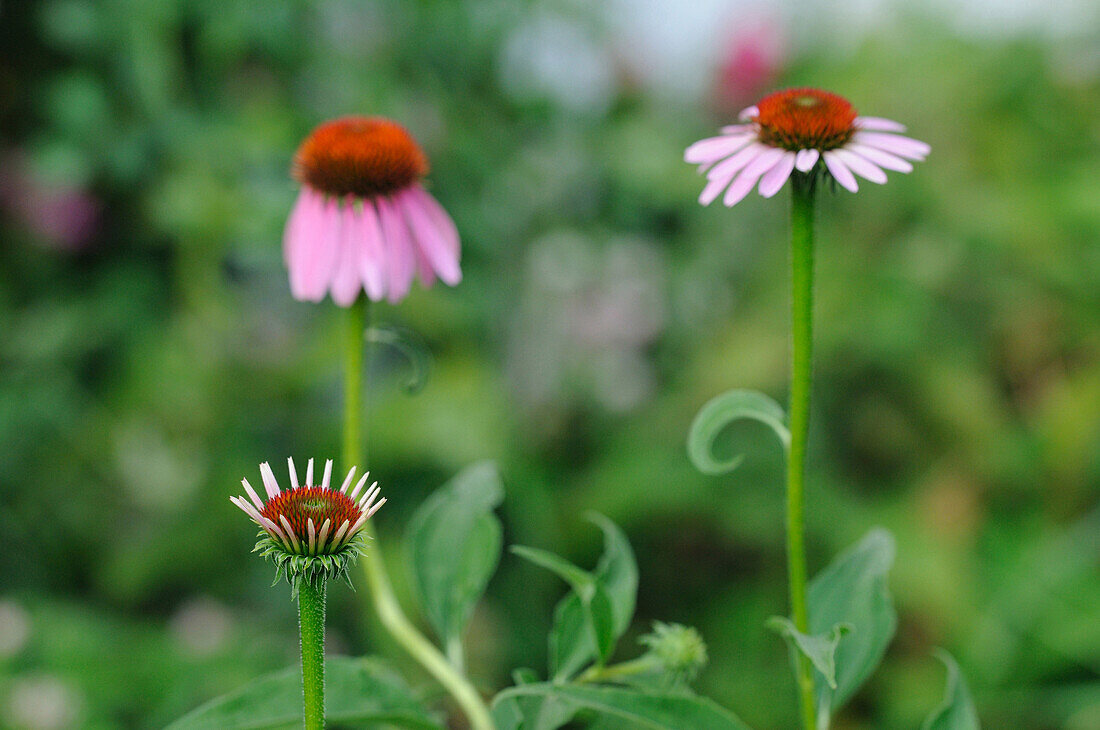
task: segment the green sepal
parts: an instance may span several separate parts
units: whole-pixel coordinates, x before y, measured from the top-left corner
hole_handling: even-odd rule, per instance
[[[351,587],[350,571],[360,556],[365,554],[365,535],[361,532],[335,553],[311,556],[288,552],[282,544],[264,531],[260,531],[258,541],[252,552],[259,552],[261,556],[270,560],[276,566],[276,574],[272,586],[276,585],[284,578],[296,593],[299,583],[304,580],[314,587],[333,579],[343,579]]]

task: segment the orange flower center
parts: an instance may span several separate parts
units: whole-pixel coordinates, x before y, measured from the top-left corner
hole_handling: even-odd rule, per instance
[[[324,123],[315,129],[302,144],[295,155],[292,172],[296,180],[328,195],[368,197],[393,193],[412,184],[424,176],[428,170],[427,159],[411,135],[400,125],[380,117],[349,116]]]
[[[794,88],[773,93],[760,100],[757,105],[759,112],[754,121],[759,125],[759,139],[769,145],[794,151],[806,149],[830,150],[841,146],[850,140],[855,131],[856,111],[846,99],[828,92],[811,88]]]
[[[336,490],[313,486],[307,486],[282,492],[267,502],[261,514],[283,529],[279,516],[284,516],[300,541],[309,541],[307,522],[311,517],[314,524],[315,532],[319,533],[326,519],[331,520],[330,535],[334,534],[346,520],[350,523],[349,528],[358,520],[362,513],[352,499],[342,492]]]

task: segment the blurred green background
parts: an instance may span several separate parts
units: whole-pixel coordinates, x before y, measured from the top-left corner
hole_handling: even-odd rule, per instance
[[[730,387],[752,387],[785,399],[788,337],[785,197],[703,209],[694,202],[702,184],[681,153],[771,88],[806,83],[842,92],[864,113],[904,120],[934,151],[911,175],[820,199],[815,404],[810,447],[809,544],[812,570],[877,524],[899,539],[892,583],[901,623],[884,665],[837,722],[838,729],[915,728],[941,696],[944,670],[930,655],[940,645],[960,659],[987,728],[1094,730],[1100,726],[1100,12],[1084,3],[1041,3],[1046,12],[1001,23],[978,9],[863,3],[838,15],[806,2],[763,7],[715,0],[676,9],[653,2],[296,2],[62,0],[0,4],[0,725],[5,728],[155,728],[260,673],[296,662],[295,607],[267,564],[250,555],[254,530],[227,499],[263,460],[336,455],[339,441],[338,310],[291,300],[280,255],[282,228],[296,191],[287,173],[295,146],[317,122],[346,113],[386,114],[410,127],[432,157],[431,187],[463,232],[465,281],[376,309],[379,320],[419,331],[434,353],[430,383],[414,398],[401,391],[407,365],[393,352],[379,352],[371,372],[370,462],[391,501],[377,522],[400,587],[406,589],[399,533],[422,498],[464,465],[487,457],[499,462],[507,485],[506,541],[550,548],[589,566],[601,547],[584,510],[599,510],[625,527],[639,555],[641,582],[636,637],[656,618],[698,626],[712,657],[697,686],[761,730],[794,726],[785,647],[762,623],[785,608],[780,454],[763,429],[735,427],[725,447],[750,450],[747,466],[725,478],[702,477],[688,464],[683,443],[692,416],[707,399]],[[506,555],[470,631],[472,673],[487,692],[505,686],[514,666],[544,667],[552,606],[564,588],[547,574]],[[365,612],[364,596],[337,586],[330,601],[330,641],[337,652],[390,654],[419,683],[423,681]]]

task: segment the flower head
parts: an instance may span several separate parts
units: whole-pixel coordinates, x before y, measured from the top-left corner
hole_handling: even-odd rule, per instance
[[[424,286],[431,286],[437,277],[451,286],[461,281],[459,236],[452,219],[420,183],[428,171],[428,160],[411,135],[402,126],[381,117],[350,116],[323,123],[308,136],[295,155],[292,174],[302,187],[284,234],[284,259],[288,268],[292,295],[298,300],[318,302],[328,293],[339,306],[350,306],[364,291],[370,299],[397,302],[407,295],[417,274]]]
[[[293,459],[287,459],[292,489],[281,491],[269,464],[261,463],[260,470],[267,497],[266,502],[261,500],[246,478],[241,481],[247,496],[230,497],[231,501],[262,528],[256,548],[273,559],[279,572],[293,584],[304,577],[312,582],[320,578],[345,577],[350,566],[362,551],[361,532],[367,520],[386,502],[385,498],[375,501],[381,491],[376,481],[363,492],[370,473],[366,473],[354,484],[356,468],[352,466],[339,490],[330,488],[332,460],[326,461],[321,485],[314,485],[314,460],[308,460],[304,484],[300,484]]]
[[[766,198],[775,195],[794,172],[810,175],[827,174],[852,193],[859,190],[855,175],[879,184],[887,182],[884,168],[904,173],[913,170],[909,160],[922,161],[931,149],[926,143],[896,134],[906,130],[899,122],[875,117],[859,116],[847,100],[835,94],[812,88],[793,88],[772,93],[740,113],[742,123],[723,128],[721,136],[700,140],[685,150],[685,161],[700,165],[700,172],[706,172],[708,182],[699,198],[700,204],[709,205],[725,190],[723,203],[729,207],[740,201],[759,183],[759,193]]]
[[[675,623],[667,624],[658,621],[653,624],[653,632],[640,638],[639,642],[649,649],[649,653],[672,685],[688,684],[708,662],[706,646],[700,634],[694,628]]]

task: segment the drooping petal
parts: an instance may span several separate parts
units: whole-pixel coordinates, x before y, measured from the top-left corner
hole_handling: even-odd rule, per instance
[[[731,207],[742,200],[752,189],[763,174],[778,162],[787,151],[779,148],[766,148],[743,169],[727,190],[723,200],[724,205]]]
[[[725,177],[710,179],[699,196],[698,200],[701,205],[706,206],[713,202],[730,183],[735,172]]]
[[[407,226],[392,200],[383,196],[376,198],[376,203],[384,239],[388,269],[388,286],[387,298],[392,304],[400,301],[408,294],[415,271],[415,258]]]
[[[725,178],[729,179],[740,170],[752,162],[756,157],[770,149],[775,149],[759,143],[754,143],[712,168],[707,174],[709,180]]]
[[[373,301],[379,301],[384,298],[386,289],[387,264],[383,233],[381,227],[377,210],[373,202],[369,200],[363,200],[356,216],[356,221],[359,226],[362,245],[360,249],[359,268],[368,297]]]
[[[766,198],[774,196],[782,187],[790,176],[795,164],[796,153],[788,151],[764,174],[760,181],[759,190],[760,195]]]
[[[331,283],[337,263],[340,250],[339,244],[340,228],[340,207],[336,199],[325,201],[309,226],[310,240],[301,244],[291,260],[291,283],[292,295],[301,300],[318,302],[323,299]]]
[[[288,221],[284,236],[284,261],[287,267],[292,295],[299,300],[304,300],[304,283],[306,275],[316,257],[317,238],[325,231],[324,212],[324,196],[308,187],[303,187],[300,193],[294,211]]]
[[[930,151],[930,146],[921,141],[898,135],[872,132],[856,132],[852,139],[855,143],[864,144],[894,154],[911,159],[922,160]]]
[[[361,231],[356,224],[352,201],[349,199],[342,204],[340,209],[339,246],[338,258],[331,287],[331,295],[334,302],[341,307],[351,306],[358,298],[363,286],[363,282],[359,264],[362,241]]]
[[[887,181],[887,176],[881,169],[866,159],[848,150],[841,148],[832,151],[844,164],[849,170],[874,183],[883,184]]]
[[[736,152],[757,138],[755,134],[750,132],[709,138],[694,143],[685,150],[684,157],[685,161],[694,164],[710,164]]]
[[[457,258],[447,240],[447,232],[441,231],[430,213],[414,190],[410,189],[394,196],[395,201],[404,214],[413,238],[416,248],[424,257],[433,270],[444,283],[453,286],[460,282],[462,276]]]
[[[731,135],[754,131],[754,125],[750,123],[746,124],[742,124],[728,125],[721,128],[721,132],[726,135]]]
[[[460,260],[460,238],[457,227],[451,217],[438,201],[420,185],[413,185],[410,190],[410,194],[416,197],[424,208],[431,216],[436,225],[438,231],[442,234],[456,261]]]
[[[855,126],[860,129],[871,131],[894,132],[906,132],[906,126],[896,121],[879,117],[867,116],[858,116],[854,121]]]
[[[891,170],[906,173],[911,172],[914,168],[908,161],[882,150],[855,143],[849,143],[845,148],[875,163],[880,167]]]
[[[283,255],[284,265],[289,267],[292,253],[294,247],[309,239],[299,231],[309,218],[310,214],[309,208],[315,204],[313,199],[314,193],[310,188],[302,188],[297,197],[295,203],[284,230],[283,243]]]
[[[823,152],[823,156],[826,165],[829,171],[839,184],[854,193],[858,191],[858,184],[855,178],[840,158],[836,156],[835,150]]]
[[[797,152],[795,163],[795,167],[801,172],[807,172],[812,169],[820,157],[820,152],[816,149],[804,149]]]
[[[273,498],[281,494],[275,477],[268,462],[264,462],[260,466],[261,475],[268,497]]]

